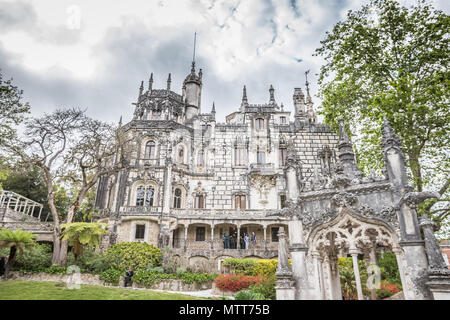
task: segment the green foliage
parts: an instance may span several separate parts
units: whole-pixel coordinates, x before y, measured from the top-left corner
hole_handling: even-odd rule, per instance
[[[24,248],[33,247],[37,243],[33,240],[37,237],[29,232],[18,229],[14,231],[10,229],[4,228],[0,228],[0,247],[15,247],[22,252]]]
[[[203,274],[197,273],[188,273],[188,272],[176,274],[171,274],[159,272],[144,270],[137,270],[132,277],[132,281],[145,286],[150,286],[165,280],[176,279],[181,279],[183,283],[191,284],[192,283],[202,283],[214,280],[217,276],[216,274],[212,274],[204,273]]]
[[[107,269],[100,274],[99,279],[111,284],[116,285],[118,285],[119,284],[120,276],[125,276],[125,271],[113,269]]]
[[[62,240],[69,240],[71,245],[74,245],[74,243],[78,242],[82,245],[94,246],[98,246],[100,243],[101,236],[107,232],[106,230],[107,224],[103,223],[98,223],[90,222],[92,223],[82,222],[77,222],[73,223],[68,223],[60,225],[63,230],[62,235]]]
[[[231,272],[234,273],[241,273],[247,275],[256,275],[256,271],[255,270],[257,266],[257,259],[241,258],[228,258],[230,259],[226,259],[222,262],[224,267],[229,267]]]
[[[12,80],[13,79],[4,81],[0,70],[0,143],[4,139],[13,139],[15,132],[15,127],[21,123],[25,118],[26,115],[29,111],[30,107],[28,103],[23,103],[22,100],[23,91],[16,86],[13,85]]]
[[[377,264],[380,268],[381,276],[383,280],[386,280],[391,283],[401,283],[400,275],[395,254],[396,253],[390,252],[384,252],[378,259]]]
[[[147,243],[131,242],[121,242],[123,243],[116,244],[110,247],[104,255],[105,260],[113,269],[124,270],[131,268],[134,270],[145,269],[150,262],[154,266],[160,266],[162,258],[162,251],[154,246]]]
[[[260,284],[253,285],[250,289],[253,293],[261,294],[265,299],[270,300],[276,300],[276,289],[275,291],[276,279],[272,278]]]
[[[50,245],[46,244],[40,244],[42,245],[37,245],[31,248],[25,249],[22,255],[17,258],[14,269],[17,270],[31,272],[42,272],[51,266],[52,254],[52,250]]]
[[[234,296],[235,300],[265,300],[265,296],[263,294],[256,292],[255,292],[252,290],[244,290],[237,292]]]
[[[338,258],[338,264],[341,286],[342,292],[344,299],[356,299],[357,295],[355,276],[353,270],[353,262],[351,257],[344,258]],[[366,265],[363,260],[358,260],[358,262],[360,277],[363,293],[365,295],[370,295],[370,292],[366,285],[368,277]]]
[[[56,266],[52,266],[43,270],[43,272],[50,274],[66,274],[67,272],[67,267],[62,267],[55,265]]]
[[[100,274],[102,272],[110,268],[109,264],[105,261],[101,252],[97,252],[95,249],[87,247],[83,252],[81,256],[75,262],[75,257],[71,251],[68,255],[67,265],[76,265],[80,268],[82,273]]]
[[[424,186],[441,192],[448,200],[450,161],[450,122],[449,101],[450,95],[449,42],[450,22],[449,15],[435,9],[425,1],[419,1],[408,9],[395,0],[372,0],[357,11],[349,11],[346,20],[337,23],[331,32],[327,33],[316,53],[324,58],[326,62],[321,68],[319,79],[320,95],[322,103],[320,112],[332,129],[338,130],[337,119],[342,116],[348,126],[349,132],[353,134],[359,164],[367,173],[371,168],[380,172],[383,166],[382,155],[380,151],[381,125],[384,116],[388,119],[395,133],[401,140],[409,172],[418,191],[422,191]],[[430,208],[422,208],[428,214]]]

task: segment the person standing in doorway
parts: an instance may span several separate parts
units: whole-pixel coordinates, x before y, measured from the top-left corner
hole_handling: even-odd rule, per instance
[[[247,251],[249,244],[249,239],[248,234],[245,234],[244,239],[245,244],[245,248]]]
[[[251,239],[252,246],[255,247],[256,243],[256,236],[255,232],[252,232]]]
[[[229,233],[227,233],[224,235],[225,241],[225,249],[229,249],[230,245],[230,237]]]

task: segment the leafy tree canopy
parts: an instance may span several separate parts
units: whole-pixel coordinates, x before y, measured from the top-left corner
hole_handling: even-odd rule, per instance
[[[322,104],[320,112],[333,130],[338,128],[337,119],[343,116],[353,137],[359,164],[366,171],[373,169],[379,171],[383,165],[380,147],[382,118],[386,117],[401,140],[410,174],[417,190],[422,191],[425,186],[439,192],[442,196],[441,201],[447,201],[450,182],[450,161],[448,156],[450,152],[449,72],[449,40],[450,22],[449,15],[435,9],[424,1],[419,1],[411,8],[403,7],[395,0],[373,0],[358,11],[349,11],[345,21],[338,22],[321,43],[321,47],[316,50],[316,55],[324,57],[325,63],[321,68],[319,79],[320,93]],[[434,203],[429,203],[421,208],[428,213]],[[444,208],[443,214],[439,216],[442,220],[450,211]]]

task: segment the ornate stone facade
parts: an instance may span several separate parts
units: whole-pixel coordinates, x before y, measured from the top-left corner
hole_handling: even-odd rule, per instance
[[[107,238],[110,243],[125,241],[144,241],[155,245],[172,247],[174,253],[192,265],[207,264],[213,269],[219,268],[223,259],[230,257],[283,257],[284,265],[277,271],[281,278],[277,286],[280,298],[311,299],[342,299],[336,258],[343,256],[352,256],[358,287],[358,297],[362,298],[357,259],[362,255],[373,263],[379,250],[393,250],[396,254],[406,299],[430,299],[433,295],[426,284],[428,280],[427,258],[415,207],[421,200],[435,196],[429,193],[413,193],[406,176],[403,154],[398,141],[387,121],[384,126],[383,146],[386,171],[381,177],[373,174],[365,178],[357,166],[351,143],[341,119],[339,135],[333,134],[328,127],[317,122],[308,88],[306,98],[300,88],[293,89],[294,121],[290,121],[290,113],[276,102],[274,88],[270,86],[268,103],[250,105],[245,85],[239,110],[227,115],[225,123],[216,122],[214,103],[209,113],[201,113],[202,71],[196,74],[194,62],[190,73],[183,83],[181,95],[171,90],[171,78],[169,74],[166,89],[153,90],[153,73],[150,77],[148,91],[141,85],[132,120],[119,128],[129,139],[128,152],[117,155],[112,161],[121,161],[128,166],[115,175],[100,178],[95,205],[100,209],[98,219],[109,223],[111,232]],[[246,250],[240,240],[241,236],[254,234],[256,238]],[[292,264],[292,276],[286,267],[287,246]],[[432,232],[427,231],[428,242],[432,242]],[[277,253],[279,239],[283,253]]]

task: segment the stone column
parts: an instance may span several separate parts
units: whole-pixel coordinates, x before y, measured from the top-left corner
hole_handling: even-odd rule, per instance
[[[211,250],[215,249],[214,248],[214,222],[211,226]]]
[[[353,263],[353,267],[355,276],[355,280],[357,288],[357,290],[358,300],[362,300],[364,299],[363,295],[361,282],[360,277],[358,262],[357,255],[358,257],[358,252],[355,250],[350,250],[350,253],[352,257]]]
[[[237,225],[237,248],[242,249],[240,246],[241,245],[240,242],[240,225]]]
[[[276,274],[277,279],[276,284],[276,300],[295,300],[295,291],[294,282],[292,277],[292,273],[289,267],[288,255],[289,255],[288,249],[286,241],[286,236],[284,231],[284,227],[280,227],[278,234],[279,239],[278,248],[278,264]]]
[[[450,300],[450,271],[446,265],[438,242],[434,234],[437,225],[425,215],[420,216],[420,225],[422,228],[425,240],[425,244],[429,267],[428,269],[429,275],[429,281],[426,283],[432,293],[434,300]]]
[[[263,226],[264,238],[264,250],[267,250],[267,239],[266,241],[267,237],[266,230],[267,230],[267,226]]]
[[[376,248],[376,244],[374,243],[369,252],[369,265],[377,265]],[[376,300],[376,291],[374,287],[372,290],[371,288],[371,300]]]
[[[293,278],[295,282],[296,292],[296,299],[300,300],[307,299],[307,285],[306,256],[308,249],[304,242],[302,221],[298,220],[297,216],[294,215],[293,219],[288,222],[289,230],[289,234],[291,258],[291,263],[293,275]]]
[[[331,270],[330,259],[327,254],[326,256],[325,254],[324,262],[325,266],[325,270],[327,277],[327,283],[328,289],[327,287],[328,296],[329,300],[334,300],[334,284],[332,280],[332,275]]]
[[[397,215],[400,228],[400,241],[399,243],[403,250],[409,279],[412,287],[409,293],[414,300],[422,300],[431,298],[431,294],[425,283],[428,279],[427,272],[428,265],[424,247],[424,242],[422,238],[418,221],[416,210],[404,200],[412,190],[408,181],[404,157],[398,137],[394,134],[393,129],[385,117],[383,125],[383,137],[382,144],[385,164],[388,177],[393,186],[392,196],[395,204],[397,202]]]
[[[395,247],[394,246],[393,251],[396,257],[397,265],[399,269],[399,272],[405,300],[413,300],[414,298],[414,294],[411,289],[411,285],[409,279],[405,273],[406,269],[406,268],[402,254],[402,249],[399,247]]]
[[[318,262],[319,270],[318,268],[319,273],[319,277],[320,281],[319,280],[320,288],[320,298],[321,300],[325,300],[326,298],[325,285],[324,281],[323,266],[323,259],[319,254],[318,258]]]
[[[188,226],[190,225],[185,225],[184,232],[184,251],[188,250],[187,249],[187,242],[188,230]]]
[[[319,259],[319,254],[317,251],[313,251],[312,253],[314,270],[314,273],[315,293],[317,301],[322,299],[321,288],[321,283]]]
[[[334,299],[338,300],[342,300],[342,292],[341,288],[340,275],[338,265],[338,258],[339,257],[335,256],[331,258],[330,257],[330,262],[332,269],[334,288]]]

